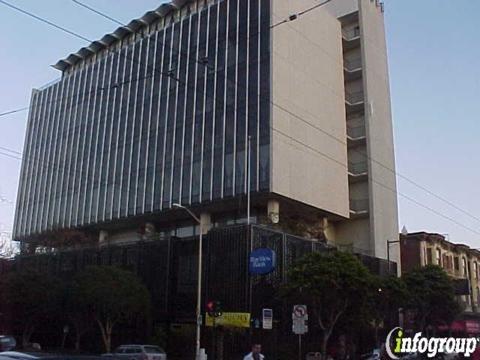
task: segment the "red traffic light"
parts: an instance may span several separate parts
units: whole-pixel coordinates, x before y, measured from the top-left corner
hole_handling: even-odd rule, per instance
[[[209,314],[213,313],[215,309],[215,303],[213,301],[209,301],[207,304],[206,309]]]
[[[208,301],[206,306],[206,310],[209,316],[214,317],[218,317],[222,316],[223,312],[221,302],[219,301]]]

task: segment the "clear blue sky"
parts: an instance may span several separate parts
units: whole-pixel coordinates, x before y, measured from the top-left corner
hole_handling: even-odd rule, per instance
[[[409,231],[423,230],[449,234],[450,240],[480,247],[480,163],[477,159],[480,149],[480,43],[478,39],[478,17],[480,2],[473,0],[387,0],[385,16],[388,47],[397,165],[397,171],[455,204],[478,219],[474,219],[418,189],[402,179],[398,180],[400,192],[476,231],[472,232],[399,196],[400,227],[406,225]],[[31,90],[59,77],[60,73],[49,66],[56,61],[86,45],[84,41],[63,33],[0,5],[0,30],[2,34],[0,58],[0,113],[28,105]],[[7,0],[16,5],[75,31],[88,38],[96,39],[116,28],[115,24],[92,13],[69,0]],[[0,155],[0,195],[13,203],[0,202],[0,230],[10,230],[13,222],[14,203],[20,169],[20,161]],[[128,21],[159,5],[163,1],[145,0],[83,0],[89,4],[124,22]],[[0,117],[0,146],[19,151],[23,148],[26,112]]]

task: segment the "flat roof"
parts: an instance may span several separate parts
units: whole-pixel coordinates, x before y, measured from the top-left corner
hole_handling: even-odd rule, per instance
[[[400,233],[401,236],[415,240],[430,240],[430,238],[435,237],[433,238],[439,239],[444,243],[445,243],[454,248],[464,248],[469,251],[474,251],[480,254],[480,250],[476,248],[472,248],[468,245],[461,243],[456,243],[452,242],[449,240],[447,240],[445,235],[437,233],[433,233],[424,231],[421,231],[417,232],[412,232],[405,235],[401,234]]]

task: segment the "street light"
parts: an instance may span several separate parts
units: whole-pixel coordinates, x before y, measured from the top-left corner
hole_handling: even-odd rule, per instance
[[[63,351],[64,347],[65,349],[65,344],[66,338],[69,332],[69,327],[70,326],[66,325],[63,327],[63,331],[62,346],[61,345]]]
[[[402,241],[400,240],[387,240],[387,253],[388,271],[388,275],[390,275],[390,245],[392,244],[399,243]],[[408,232],[405,226],[403,226],[401,233],[401,235],[406,236],[408,235]]]
[[[185,210],[199,225],[199,248],[198,252],[197,291],[196,321],[196,358],[200,360],[200,352],[201,322],[201,305],[202,283],[202,260],[203,256],[202,252],[203,244],[203,232],[202,223],[201,219],[194,214],[191,210],[186,207],[182,205],[177,203],[173,203],[172,207]]]

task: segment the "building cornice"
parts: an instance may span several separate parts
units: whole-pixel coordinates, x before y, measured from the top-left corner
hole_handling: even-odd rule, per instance
[[[154,10],[146,13],[141,17],[130,21],[127,25],[118,27],[114,32],[105,35],[99,40],[94,41],[89,45],[70,55],[65,58],[60,60],[51,67],[64,72],[71,67],[93,56],[102,50],[108,48],[121,41],[129,35],[137,33],[152,24],[178,10],[182,9],[185,5],[197,1],[195,0],[173,0],[169,3],[164,3]]]

